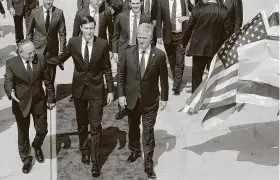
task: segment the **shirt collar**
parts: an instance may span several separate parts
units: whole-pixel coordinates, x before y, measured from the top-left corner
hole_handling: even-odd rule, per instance
[[[52,5],[49,9],[49,12],[52,13],[53,7]],[[43,11],[46,13],[47,10],[43,4]]]
[[[133,17],[135,13],[131,10],[130,11],[130,17]],[[137,15],[137,18],[140,18],[141,12],[140,10],[136,15]]]
[[[88,42],[88,43],[90,46],[93,42],[95,37],[92,37]],[[85,44],[87,43],[85,42],[87,42],[83,36],[82,37],[82,43]]]
[[[149,54],[151,50],[151,45],[149,45],[145,51],[145,53],[148,53]],[[139,46],[139,50],[140,54],[142,54],[142,50],[143,51]]]

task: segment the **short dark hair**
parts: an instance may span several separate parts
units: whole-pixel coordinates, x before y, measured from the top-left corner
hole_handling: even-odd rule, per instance
[[[85,25],[83,24],[94,23],[94,27],[96,24],[96,22],[93,17],[89,16],[84,16],[81,21],[81,26]]]

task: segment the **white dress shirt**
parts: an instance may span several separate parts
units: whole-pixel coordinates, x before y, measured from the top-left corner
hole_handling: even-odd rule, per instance
[[[176,0],[176,30],[172,32],[180,33],[178,32],[182,32],[182,22],[181,24],[178,20],[178,18],[182,17],[182,13],[181,2],[180,0]],[[172,10],[173,4],[175,0],[169,0],[169,4],[170,16],[170,20],[172,16]]]
[[[43,4],[43,6],[44,18],[46,24],[46,22],[47,10]],[[53,6],[49,8],[50,21],[51,23],[52,13]]]
[[[98,37],[99,33],[99,9],[94,9],[90,4],[89,6],[90,16],[94,18],[96,23],[95,28],[94,35]]]
[[[21,57],[23,63],[26,70],[27,72],[27,65],[26,60]],[[28,63],[30,64],[32,70],[33,70],[32,63],[32,61]]]
[[[133,14],[132,10],[130,10],[130,19],[129,17],[130,24],[129,22],[130,26],[130,39],[129,44],[133,43],[132,42],[133,29],[134,17],[134,12]],[[137,15],[137,27],[138,27],[140,19],[141,13],[140,11]]]
[[[91,60],[92,48],[93,38],[89,40],[88,42],[88,46],[89,58],[89,62]],[[85,49],[86,41],[82,36],[82,55],[84,59],[84,55]]]
[[[145,69],[146,69],[148,62],[150,54],[151,48],[151,44],[145,51],[144,57],[145,63]],[[139,66],[141,63],[142,55],[142,51],[143,51],[140,47],[139,50]]]

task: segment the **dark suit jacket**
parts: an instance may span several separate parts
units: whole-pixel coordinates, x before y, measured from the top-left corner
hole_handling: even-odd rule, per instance
[[[205,5],[195,8],[191,16],[183,38],[183,45],[186,46],[191,38],[190,46],[189,48],[188,55],[193,56],[204,56],[213,57],[218,50],[221,46],[228,36],[228,13],[226,9],[219,6],[215,3],[206,3]]]
[[[170,44],[171,42],[171,36],[172,32],[171,27],[171,22],[169,6],[169,0],[161,0],[159,4],[158,12],[157,17],[156,34],[157,38],[163,38],[164,43],[166,44]],[[186,10],[186,5],[185,0],[181,0],[182,16],[186,16],[187,11]],[[186,0],[188,1],[188,10],[191,12],[193,8],[193,6],[190,0]],[[184,21],[182,24],[182,30],[184,30],[187,26],[188,21]]]
[[[123,1],[122,12],[129,11],[131,8],[129,2],[131,0],[125,0]]]
[[[151,17],[151,21],[156,20],[158,11],[156,10],[158,10],[159,2],[158,2],[159,0],[150,0],[152,1],[151,4],[151,13],[150,11],[151,15],[150,13]],[[143,13],[144,11],[145,1],[143,0],[143,5],[141,7],[141,12]]]
[[[242,26],[243,20],[243,9],[242,0],[226,0],[224,5],[227,7],[229,13],[230,27],[229,25],[230,31],[230,35],[231,35],[235,32],[239,30]]]
[[[20,16],[24,14],[22,13],[30,13],[32,9],[36,8],[36,6],[39,6],[39,0],[7,0],[7,5],[8,11],[12,6],[15,10],[16,15]],[[24,4],[25,2],[25,6]]]
[[[88,66],[85,62],[82,55],[82,36],[77,37],[70,38],[70,39],[66,47],[62,53],[58,56],[47,60],[47,63],[52,66],[60,64],[64,62],[71,56],[73,59],[75,67],[73,78],[72,87],[72,93],[74,98],[80,98],[83,92],[85,84],[87,84],[90,91],[93,99],[103,99],[105,94],[104,87],[104,83],[103,74],[105,75],[108,92],[113,92],[113,81],[111,67],[111,62],[110,64],[108,45],[106,40],[96,37],[93,43],[91,54],[90,64]]]
[[[43,113],[47,110],[46,107],[46,102],[54,103],[56,102],[55,97],[55,92],[54,87],[49,76],[45,62],[44,56],[40,55],[34,57],[34,62],[38,62],[36,64],[32,63],[33,71],[33,78],[34,79],[30,80],[21,58],[22,57],[18,56],[12,58],[6,62],[6,70],[4,86],[5,91],[9,99],[11,100],[11,92],[13,88],[16,96],[19,100],[19,103],[13,100],[12,104],[13,114],[21,112],[25,118],[29,113],[32,105],[35,109],[34,113],[39,115]],[[45,84],[48,96],[47,100],[42,85],[43,80]]]
[[[129,44],[130,36],[130,23],[129,25],[130,19],[130,11],[124,11],[126,12],[122,12],[116,17],[114,25],[114,31],[112,43],[112,52],[114,53],[118,53],[120,59],[120,56],[124,53],[125,47],[126,49]],[[139,24],[144,23],[150,23],[150,19],[147,15],[143,14],[142,14],[140,18]]]
[[[105,4],[103,4],[99,9],[99,33],[98,37],[107,40],[107,29],[108,27],[109,37],[109,50],[111,50],[112,45],[113,27],[112,17],[111,12],[109,8],[105,8]],[[90,14],[89,10],[89,6],[88,6],[77,12],[75,18],[73,28],[73,37],[75,37],[79,36],[81,32],[80,28],[81,24],[81,21],[84,16],[89,16]]]
[[[45,24],[43,8],[44,7],[40,6],[32,11],[29,22],[26,29],[27,33],[27,38],[33,41],[35,47],[38,54],[43,54],[46,48],[49,53],[53,56],[57,56],[59,52],[59,43],[60,45],[60,51],[62,51],[66,46],[66,29],[64,15],[62,10],[58,8],[54,7],[52,13],[51,20],[48,32],[46,31]],[[58,38],[58,33],[59,35],[59,41]]]
[[[127,109],[133,109],[137,102],[139,95],[141,96],[144,107],[150,107],[159,102],[159,95],[161,96],[161,101],[167,101],[168,99],[169,86],[168,83],[168,74],[165,53],[157,48],[156,47],[152,47],[150,52],[150,56],[146,68],[145,73],[142,79],[140,74],[139,59],[139,49],[137,45],[126,49],[123,57],[120,61],[119,69],[118,90],[119,96],[125,96],[127,101]],[[159,89],[158,85],[159,77],[161,84],[161,95],[159,93]]]

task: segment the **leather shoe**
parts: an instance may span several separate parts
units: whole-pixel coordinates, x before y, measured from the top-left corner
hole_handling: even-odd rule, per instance
[[[145,168],[145,171],[144,171],[148,176],[149,179],[155,179],[156,178],[156,174],[153,169],[154,168]]]
[[[88,155],[84,155],[83,153],[82,158],[82,163],[85,163],[83,164],[89,165],[90,163],[90,157]]]
[[[60,64],[58,65],[61,70],[63,71],[64,69],[64,65],[62,64]]]
[[[36,159],[39,163],[43,163],[45,161],[43,153],[41,148],[34,148],[35,153],[35,157]]]
[[[24,174],[27,174],[31,171],[32,167],[32,159],[27,162],[23,164],[22,171]]]
[[[100,168],[98,166],[94,165],[93,165],[91,170],[92,176],[92,177],[96,177],[100,176],[101,172],[100,174]]]
[[[141,155],[141,153],[139,153],[131,152],[130,156],[128,157],[127,161],[131,163],[136,161]]]
[[[172,94],[176,95],[180,95],[180,91],[177,89],[173,90],[174,93]]]
[[[122,110],[118,112],[115,116],[115,118],[119,120],[125,118],[123,117],[127,116],[127,114],[126,110]]]

